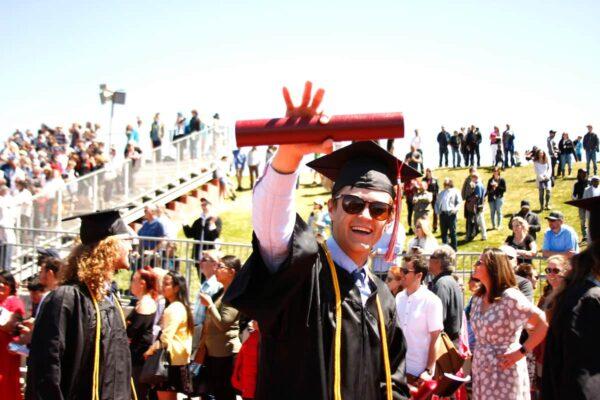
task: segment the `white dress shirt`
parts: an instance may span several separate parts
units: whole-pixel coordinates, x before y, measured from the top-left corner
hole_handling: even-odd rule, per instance
[[[404,290],[396,296],[397,313],[397,317],[405,337],[407,345],[406,362],[406,372],[415,376],[419,376],[427,367],[427,362],[429,350],[431,332],[443,330],[443,307],[440,299],[423,285],[421,285],[418,290],[409,296],[406,290]]]

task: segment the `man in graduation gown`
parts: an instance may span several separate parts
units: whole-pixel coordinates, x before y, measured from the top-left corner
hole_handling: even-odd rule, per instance
[[[550,311],[551,315],[544,356],[541,397],[545,400],[561,399],[580,400],[600,399],[600,229],[600,196],[590,198],[575,200],[566,203],[591,211],[588,229],[591,241],[586,250],[576,255],[571,259],[572,267],[571,273],[566,279],[566,285],[564,291],[558,294]]]
[[[328,205],[332,223],[332,236],[323,248],[318,244],[312,230],[294,211],[294,189],[301,160],[306,153],[330,153],[332,142],[326,141],[319,145],[282,145],[265,174],[254,190],[253,207],[253,253],[226,293],[225,301],[260,323],[261,341],[256,399],[367,400],[387,399],[388,391],[395,400],[409,397],[405,376],[405,340],[397,321],[394,298],[383,282],[366,271],[370,250],[378,241],[385,226],[393,220],[396,176],[398,160],[373,142],[358,142],[308,164],[335,182]],[[289,116],[313,116],[323,96],[320,89],[309,106],[311,87],[307,82],[302,106],[294,108],[285,88],[284,92]],[[417,172],[405,166],[402,174],[409,178],[419,176]],[[341,307],[336,309],[336,285],[339,289]],[[389,359],[389,368],[386,376],[386,364]],[[329,255],[334,265],[328,264]]]
[[[132,398],[131,385],[131,362],[128,340],[119,302],[109,289],[114,270],[129,267],[128,256],[132,245],[123,237],[128,236],[127,227],[121,219],[118,211],[112,210],[79,216],[82,220],[80,232],[81,243],[72,250],[62,275],[62,285],[48,295],[36,319],[31,343],[26,388],[26,398],[33,400],[69,399],[128,400]],[[100,339],[97,343],[97,335],[98,311],[100,315]],[[95,363],[95,353],[99,351],[99,362]]]

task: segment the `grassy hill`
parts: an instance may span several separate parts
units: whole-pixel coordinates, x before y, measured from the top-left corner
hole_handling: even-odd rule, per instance
[[[465,221],[461,211],[458,221],[458,251],[478,252],[487,247],[501,245],[510,233],[506,218],[520,209],[520,201],[525,199],[530,201],[533,210],[537,212],[539,207],[538,193],[532,164],[520,167],[510,168],[502,173],[507,185],[503,213],[505,217],[503,221],[501,230],[488,230],[488,237],[487,241],[480,240],[480,236],[471,242],[465,242]],[[248,189],[239,193],[236,201],[227,200],[222,206],[221,218],[225,222],[221,238],[223,241],[248,243],[251,238],[251,193]],[[577,168],[583,167],[583,162],[575,165],[573,174],[569,177],[556,179],[551,198],[551,208],[562,211],[565,215],[565,221],[579,233],[579,223],[577,210],[573,207],[565,205],[565,201],[570,200]],[[312,174],[306,173],[301,176],[299,188],[296,192],[296,202],[299,214],[306,219],[312,208],[312,203],[316,198],[326,201],[329,197],[329,192],[322,187],[312,184]],[[468,173],[468,168],[453,169],[443,168],[434,170],[434,175],[441,183],[446,176],[452,178],[459,191]],[[484,167],[479,170],[485,187],[491,175],[491,168]],[[484,212],[486,219],[486,227],[491,227],[489,207],[486,201]],[[403,212],[401,221],[407,229],[406,213]],[[538,248],[541,248],[543,234],[538,236]],[[547,227],[546,221],[542,221],[542,234]],[[540,212],[541,217],[548,215],[549,211]],[[441,241],[439,229],[436,237]]]

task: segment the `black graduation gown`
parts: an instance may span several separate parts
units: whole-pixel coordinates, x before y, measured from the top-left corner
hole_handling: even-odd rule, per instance
[[[559,309],[555,311],[546,339],[542,383],[542,399],[547,400],[559,399],[580,400],[600,399],[600,288],[587,279],[579,285],[568,289]]]
[[[94,306],[86,288],[78,285],[66,285],[59,287],[48,295],[36,320],[28,360],[26,398],[31,400],[70,399],[84,400],[92,398],[92,383],[96,326],[96,316]],[[131,361],[128,340],[119,310],[108,299],[98,303],[101,315],[100,374],[100,400],[131,400],[130,380],[131,376]]]
[[[255,398],[259,400],[276,399],[328,400],[333,398],[333,349],[335,326],[335,297],[331,275],[323,250],[318,245],[312,232],[301,219],[297,217],[288,258],[275,274],[270,273],[260,255],[257,238],[253,237],[253,252],[226,293],[224,300],[260,323],[261,341],[259,356],[259,374]],[[395,301],[385,284],[376,277],[371,285],[372,293],[364,308],[358,290],[351,275],[343,269],[336,266],[342,298],[341,382],[343,400],[377,400],[385,398],[386,387],[375,294],[379,296],[383,311],[388,341],[394,399],[409,398],[405,377],[405,359],[406,347],[403,334],[397,322]]]

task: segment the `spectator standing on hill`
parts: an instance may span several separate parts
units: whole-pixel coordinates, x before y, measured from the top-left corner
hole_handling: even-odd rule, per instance
[[[513,234],[508,236],[505,240],[505,245],[512,247],[516,250],[517,256],[517,260],[519,264],[532,264],[532,259],[537,253],[537,246],[534,238],[528,233],[529,229],[529,225],[525,219],[517,216],[511,219],[511,226]]]
[[[460,150],[462,157],[462,159],[466,168],[468,164],[468,162],[469,152],[466,140],[467,135],[464,127],[460,127],[459,137],[461,141]]]
[[[504,153],[504,168],[513,167],[515,166],[515,144],[514,146],[515,137],[514,133],[511,129],[509,124],[506,124],[506,129],[502,135],[502,141]]]
[[[491,152],[492,160],[492,165],[495,166],[498,158],[497,153],[500,149],[501,151],[500,145],[502,140],[500,132],[498,127],[494,125],[493,131],[489,134]]]
[[[584,193],[590,182],[587,177],[587,172],[583,169],[578,169],[577,175],[577,179],[573,187],[572,200],[578,200],[583,198]],[[582,208],[578,208],[580,225],[581,233],[583,238],[587,237],[586,236],[586,210]]]
[[[583,145],[582,136],[576,136],[578,137],[574,140],[575,154],[576,161],[579,162],[583,161]]]
[[[445,167],[448,167],[448,147],[450,143],[450,135],[445,129],[443,125],[440,131],[437,136],[437,140],[439,147],[439,167],[442,168],[442,161],[444,158],[444,163]]]
[[[414,252],[415,248],[419,248],[422,254],[431,254],[438,246],[437,241],[431,231],[430,225],[428,219],[419,219],[415,221],[415,237],[408,243],[407,250],[408,254]]]
[[[471,222],[471,230],[467,229],[467,240],[473,240],[477,235],[480,231],[482,235],[482,240],[487,240],[487,235],[485,221],[483,212],[484,206],[483,200],[485,196],[485,190],[480,180],[479,174],[476,172],[471,175],[471,181],[472,193],[466,200],[466,206],[468,210]]]
[[[567,132],[563,132],[561,140],[559,142],[560,166],[560,173],[563,178],[565,177],[565,167],[568,166],[568,174],[570,177],[572,170],[572,164],[573,160],[572,157],[576,157],[574,145]]]
[[[430,206],[431,206],[433,199],[432,195],[427,189],[427,184],[424,180],[417,183],[417,192],[413,198],[413,208],[414,206],[413,214],[413,226],[416,225],[416,221],[423,218],[425,219],[429,219]]]
[[[254,188],[255,180],[258,180],[259,172],[260,159],[259,158],[257,146],[253,146],[249,152],[247,158],[248,165],[250,178],[250,189]]]
[[[156,113],[153,120],[150,131],[150,137],[152,144],[152,148],[155,149],[160,146],[161,146],[162,142],[162,138],[164,137],[164,126],[160,120],[160,114]],[[157,152],[156,160],[160,161],[161,159],[160,152]]]
[[[458,131],[455,130],[450,140],[450,145],[452,152],[452,168],[461,168],[461,162],[460,149],[462,142],[460,137]]]
[[[593,165],[593,174],[596,175],[597,173],[597,153],[600,149],[599,144],[599,139],[597,134],[593,132],[593,128],[591,124],[587,126],[588,131],[583,138],[583,147],[585,151],[586,157],[586,170],[589,176],[590,172],[590,163],[594,164]]]
[[[454,342],[457,349],[462,325],[464,304],[462,291],[458,283],[452,274],[456,261],[456,253],[450,246],[442,245],[433,251],[429,259],[429,272],[432,274],[433,278],[429,285],[429,289],[438,296],[442,303],[444,331],[448,334],[449,338]]]
[[[427,184],[427,191],[432,194],[432,199],[431,204],[433,211],[433,233],[437,232],[438,224],[438,214],[435,209],[435,205],[437,200],[437,197],[439,190],[438,180],[432,176],[432,172],[430,168],[425,169],[425,175],[422,180]]]
[[[475,127],[475,141],[474,154],[477,158],[477,167],[480,167],[480,146],[483,140],[482,134],[481,133],[479,127]]]
[[[562,212],[558,211],[553,211],[546,217],[549,227],[544,236],[543,249],[543,256],[547,258],[557,254],[570,258],[579,251],[577,234],[575,232],[572,228],[564,223],[564,216]]]
[[[246,160],[246,155],[239,148],[233,149],[233,157],[234,167],[236,172],[236,176],[237,186],[236,190],[239,191],[243,190],[242,183],[243,173],[245,168]]]
[[[460,193],[454,187],[453,180],[446,178],[443,185],[444,189],[440,193],[435,204],[435,211],[440,217],[441,236],[443,244],[450,244],[452,248],[456,250],[457,246],[456,228],[457,224],[457,216],[462,200]]]
[[[554,139],[557,131],[550,130],[547,139],[547,154],[550,160],[551,166],[551,177],[554,178],[555,174],[555,170],[557,163],[559,159],[559,152]]]
[[[595,175],[590,180],[590,184],[585,190],[583,195],[583,199],[586,199],[594,197],[600,196],[600,177]],[[585,237],[588,243],[592,243],[590,241],[589,225],[590,223],[590,211],[586,211],[586,216],[585,214],[586,222],[586,226],[587,228],[585,232]]]
[[[513,218],[517,217],[521,217],[528,223],[529,227],[528,233],[532,236],[535,241],[537,233],[541,230],[541,226],[539,216],[535,213],[530,210],[530,202],[527,200],[522,200],[520,204],[521,208],[518,213],[512,215],[509,221],[508,227],[512,230],[512,222]]]
[[[502,218],[502,208],[504,201],[503,197],[506,190],[506,182],[500,175],[500,170],[498,167],[494,167],[492,177],[488,180],[487,191],[488,203],[490,207],[491,220],[492,224],[492,229],[497,229],[501,230]]]
[[[407,213],[407,223],[409,227],[408,235],[413,233],[412,225],[413,219],[414,204],[413,199],[416,194],[419,183],[416,179],[410,179],[412,180],[407,180],[404,184],[403,190],[407,208],[406,207]]]
[[[411,151],[405,155],[404,163],[408,165],[418,171],[422,173],[423,173],[423,164],[422,160],[421,153],[415,150],[415,148],[411,146]]]
[[[536,180],[538,187],[539,202],[540,206],[540,211],[544,210],[549,210],[550,206],[550,200],[553,183],[552,167],[545,152],[540,149],[534,159],[534,169],[536,176]]]
[[[422,143],[421,137],[419,134],[418,129],[414,129],[414,136],[411,141],[410,145],[412,149],[413,147],[415,152],[416,151],[420,153],[421,157],[421,159],[423,158]]]

